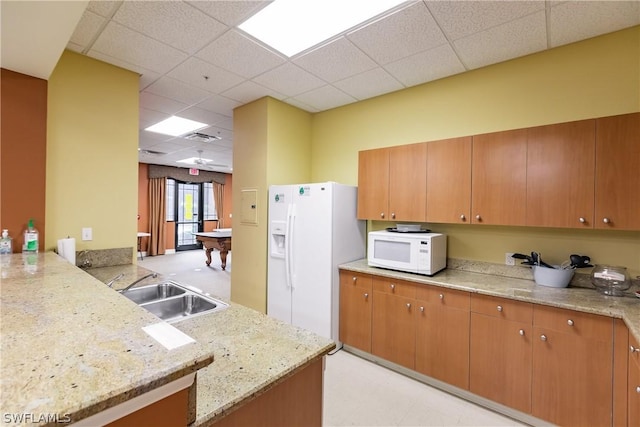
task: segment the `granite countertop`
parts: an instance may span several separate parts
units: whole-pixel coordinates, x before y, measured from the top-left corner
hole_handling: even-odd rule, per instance
[[[426,276],[389,270],[368,266],[366,258],[340,265],[340,269],[426,284],[430,284],[465,291],[545,305],[623,319],[632,334],[636,339],[640,339],[640,300],[632,295],[635,288],[630,289],[623,297],[606,296],[598,292],[592,287],[580,287],[554,288],[537,285],[531,279],[512,277],[495,274],[482,273],[454,268],[448,268],[432,276]],[[523,270],[526,274],[516,271],[523,277],[530,275],[529,270],[521,267],[510,267]]]
[[[228,309],[171,324],[196,340],[214,354],[215,362],[197,372],[196,415],[195,427],[206,425],[236,409],[329,352],[335,348],[335,343],[308,331],[289,325],[246,307],[227,301],[230,305]],[[86,272],[106,283],[121,272],[126,275],[114,284],[114,288],[121,288],[151,271],[131,264],[91,269]],[[147,279],[139,285],[147,284],[149,280],[157,281],[167,279],[160,275],[155,279]]]
[[[0,401],[4,421],[8,424],[21,424],[13,419],[8,423],[5,414],[32,414],[32,420],[57,414],[57,419],[77,421],[192,373],[210,364],[213,360],[213,353],[208,345],[198,342],[168,350],[143,331],[142,327],[158,323],[159,319],[55,254],[50,252],[24,257],[20,254],[0,257],[1,265],[0,323],[2,328],[0,343],[2,357],[0,361],[1,394]]]

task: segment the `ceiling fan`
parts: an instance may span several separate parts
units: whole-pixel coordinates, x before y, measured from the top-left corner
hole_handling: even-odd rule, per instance
[[[205,159],[202,158],[202,156],[203,150],[197,150],[198,154],[198,158],[194,159],[194,164],[198,166],[199,168],[203,168],[207,169],[210,167],[222,167],[227,168],[230,166],[223,164],[218,164],[212,163],[212,161]]]

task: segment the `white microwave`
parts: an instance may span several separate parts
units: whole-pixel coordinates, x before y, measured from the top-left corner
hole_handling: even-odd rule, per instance
[[[398,232],[384,230],[368,232],[368,238],[367,257],[369,266],[377,267],[426,275],[432,275],[446,267],[446,235],[437,233],[420,233]]]

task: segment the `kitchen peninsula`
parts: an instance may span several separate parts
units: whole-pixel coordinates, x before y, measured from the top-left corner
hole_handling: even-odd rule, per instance
[[[184,423],[200,426],[246,419],[247,414],[270,406],[271,398],[288,407],[295,406],[320,424],[322,411],[322,380],[323,356],[336,346],[333,342],[267,317],[257,312],[235,304],[222,311],[175,323],[172,326],[197,341],[168,351],[141,328],[162,321],[96,279],[52,253],[43,253],[28,259],[17,253],[3,259],[1,304],[2,350],[1,370],[3,423],[10,425],[36,424],[49,425],[85,419],[197,372],[195,383],[185,389]],[[129,279],[143,276],[145,270],[132,264],[105,268],[101,272],[111,278],[111,270],[125,272],[125,278],[115,284],[124,287]],[[285,400],[297,395],[301,382],[312,385],[315,392],[302,404]],[[282,415],[269,413],[276,420]]]

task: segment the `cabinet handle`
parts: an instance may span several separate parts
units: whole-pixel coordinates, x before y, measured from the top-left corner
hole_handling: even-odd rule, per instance
[[[424,306],[421,306],[420,309],[421,312],[424,313]]]
[[[604,219],[603,217],[603,221],[605,224],[609,224],[611,222],[609,218],[605,217]]]
[[[365,293],[364,296],[365,299],[368,299],[369,294],[367,293]]]
[[[630,349],[629,347],[631,353],[638,352],[640,352],[640,348],[637,348],[632,345],[630,345]]]
[[[406,304],[406,305],[409,310],[411,308],[411,304],[409,303]]]
[[[586,223],[586,219],[584,217],[580,217],[579,220],[580,223]]]
[[[543,341],[547,341],[547,339],[546,334],[545,336],[544,334],[540,336],[540,339]]]
[[[393,211],[391,215],[392,219],[395,219],[396,216],[394,212]]]
[[[525,334],[525,331],[522,329],[519,330],[519,335],[522,336],[526,335]]]
[[[636,388],[636,392],[639,393],[640,393],[640,386],[637,386]]]
[[[439,294],[439,299],[442,300],[444,299],[444,295],[443,294]]]
[[[395,289],[395,284],[390,284],[390,287],[393,292]]]
[[[460,220],[463,221],[467,220],[466,219],[465,215],[463,214],[460,215]]]
[[[477,221],[481,221],[481,217],[478,213],[475,218],[476,218]]]
[[[383,211],[381,214],[380,212],[380,217],[383,218],[385,217],[385,215]]]
[[[354,275],[352,279],[354,283],[357,281],[357,277],[355,276]]]
[[[497,311],[500,312],[504,311],[503,310],[503,307],[500,305],[497,306]]]
[[[568,326],[574,326],[574,324],[573,320],[569,319],[567,321]]]

